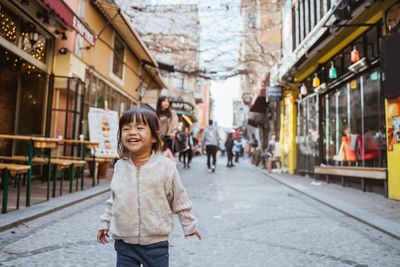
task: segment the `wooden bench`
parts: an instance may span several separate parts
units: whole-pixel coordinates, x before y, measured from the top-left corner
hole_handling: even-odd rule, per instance
[[[4,174],[3,179],[3,196],[2,209],[2,213],[6,213],[7,211],[8,193],[9,179],[9,175],[16,176],[17,176],[17,203],[16,208],[19,209],[20,197],[21,186],[21,182],[20,175],[22,174],[26,175],[30,168],[30,166],[28,165],[13,164],[7,163],[0,163],[0,170],[3,170]]]
[[[344,166],[314,166],[314,172],[318,177],[321,173],[326,175],[326,182],[329,183],[329,175],[341,176],[341,182],[342,186],[345,186],[344,177],[353,177],[361,179],[361,186],[363,191],[366,192],[365,183],[365,179],[369,179],[380,180],[384,181],[385,196],[387,193],[387,168],[371,167]]]
[[[24,162],[28,162],[28,158],[27,156],[19,155],[15,155],[13,156],[0,156],[0,160],[7,161]],[[48,163],[48,159],[40,157],[36,157],[32,159],[32,163],[41,164],[46,164]]]

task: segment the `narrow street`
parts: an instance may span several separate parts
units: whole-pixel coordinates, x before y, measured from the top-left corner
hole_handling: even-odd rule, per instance
[[[286,187],[267,177],[243,160],[233,168],[225,168],[226,158],[218,158],[216,174],[208,173],[205,164],[205,157],[195,157],[190,169],[182,169],[182,164],[178,163],[183,183],[194,206],[193,212],[199,222],[199,231],[202,236],[202,242],[194,238],[185,240],[177,218],[174,231],[170,238],[170,266],[399,266],[400,258],[400,242],[370,227],[344,215],[316,201]],[[96,243],[97,227],[109,193],[96,197],[0,233],[0,265],[5,266],[115,266],[116,255],[112,240],[106,246]]]

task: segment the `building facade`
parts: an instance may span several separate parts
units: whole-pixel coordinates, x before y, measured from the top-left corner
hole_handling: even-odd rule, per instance
[[[160,72],[169,90],[164,90],[157,95],[146,94],[144,100],[154,107],[160,94],[167,95],[180,116],[180,120],[185,124],[191,125],[197,121],[198,111],[197,104],[203,102],[203,94],[204,84],[199,76],[199,52],[200,38],[198,9],[197,5],[152,5],[137,1],[130,2],[127,10],[133,24],[140,28],[140,33],[150,52],[162,67]]]
[[[279,61],[281,51],[280,46],[281,42],[280,1],[266,0],[243,0],[241,3],[241,13],[243,20],[243,35],[240,52],[239,65],[241,85],[241,95],[243,103],[249,105],[248,124],[249,134],[256,132],[260,134],[259,138],[262,144],[266,144],[269,138],[279,130],[271,119],[277,111],[272,100],[271,105],[267,103],[266,92],[267,88],[270,84],[269,79],[269,73],[271,69]]]
[[[130,25],[124,14],[119,12],[114,5],[104,1],[72,0],[65,1],[57,0],[29,0],[27,1],[1,1],[0,17],[2,21],[2,28],[0,34],[0,47],[2,75],[0,108],[3,122],[1,133],[61,137],[69,139],[78,139],[80,133],[88,136],[87,115],[90,107],[106,108],[121,113],[137,104],[144,90],[160,90],[166,87],[156,70],[158,66],[136,32]],[[7,141],[2,141],[1,148],[3,152],[8,154],[18,152],[18,147]],[[150,67],[144,66],[143,61],[149,62]]]
[[[289,142],[284,142],[287,155],[293,159],[288,162],[291,173],[314,174],[315,166],[334,166],[338,169],[352,166],[373,171],[387,170],[388,196],[399,200],[400,187],[398,181],[400,173],[393,161],[393,155],[400,152],[396,148],[389,151],[388,137],[390,136],[388,121],[388,107],[393,99],[386,97],[382,89],[384,69],[382,63],[385,59],[383,55],[382,42],[389,32],[394,32],[396,27],[388,28],[388,15],[397,1],[340,1],[335,4],[331,1],[287,1],[283,13],[282,19],[288,27],[283,29],[283,54],[280,65],[272,71],[272,83],[281,85],[285,92],[284,107],[282,113],[282,122],[288,125],[282,127],[281,136],[288,135]],[[371,181],[371,190],[385,193],[383,183]]]

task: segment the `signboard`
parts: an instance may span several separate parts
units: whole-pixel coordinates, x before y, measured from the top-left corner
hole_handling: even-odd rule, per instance
[[[92,30],[79,18],[67,4],[65,4],[63,0],[44,0],[44,3],[50,7],[56,14],[70,26],[76,30],[91,46],[95,46],[96,37]]]
[[[193,111],[193,106],[191,104],[183,102],[175,102],[171,101],[171,107],[174,109],[183,110],[191,112]]]
[[[95,142],[99,143],[99,147],[95,149],[96,156],[113,156],[118,157],[117,148],[118,117],[118,111],[106,111],[102,109],[96,108],[90,108],[88,116],[89,130],[89,137],[91,142]]]
[[[266,88],[267,92],[267,101],[281,101],[282,99],[282,88],[278,86],[271,86]]]

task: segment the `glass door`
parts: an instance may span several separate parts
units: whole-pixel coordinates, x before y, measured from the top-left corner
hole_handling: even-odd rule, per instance
[[[315,94],[310,95],[299,101],[298,105],[297,138],[297,144],[298,162],[297,171],[300,173],[314,173],[314,166],[319,164],[319,118],[319,96],[316,92]]]

